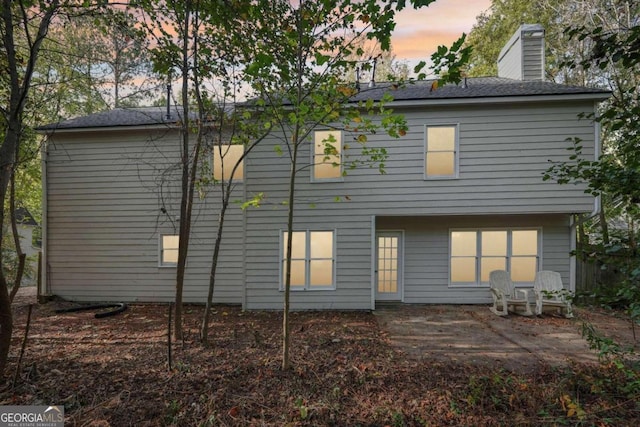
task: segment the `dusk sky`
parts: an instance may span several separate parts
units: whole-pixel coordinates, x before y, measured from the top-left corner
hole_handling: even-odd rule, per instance
[[[437,0],[429,6],[418,10],[406,9],[396,16],[397,23],[392,42],[393,50],[398,60],[406,60],[412,64],[429,58],[439,45],[445,45],[450,46],[463,32],[468,34],[476,20],[476,16],[490,7],[492,0]]]

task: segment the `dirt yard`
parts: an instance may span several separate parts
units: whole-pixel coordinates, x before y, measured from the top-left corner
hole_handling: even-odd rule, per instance
[[[189,306],[186,311],[184,341],[172,345],[172,369],[168,365],[167,338],[167,305],[133,305],[123,314],[97,320],[91,312],[55,314],[54,309],[71,305],[60,301],[34,306],[27,345],[14,388],[12,386],[25,329],[28,306],[35,296],[21,295],[14,305],[16,324],[5,388],[0,389],[0,405],[51,404],[64,405],[67,426],[155,426],[159,425],[202,426],[335,426],[548,425],[566,424],[603,425],[630,425],[640,421],[638,387],[629,390],[629,381],[639,381],[625,377],[613,366],[596,365],[596,357],[578,335],[582,319],[594,322],[603,331],[630,345],[634,339],[628,322],[597,310],[577,310],[577,319],[508,317],[499,319],[485,307],[463,306],[401,306],[375,312],[305,312],[292,314],[292,370],[281,372],[281,314],[272,312],[243,312],[237,308],[216,307],[211,326],[211,347],[205,349],[196,338],[203,307]]]

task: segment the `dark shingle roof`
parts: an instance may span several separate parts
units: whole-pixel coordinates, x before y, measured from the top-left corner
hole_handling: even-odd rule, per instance
[[[390,83],[379,83],[371,89],[366,83],[362,83],[360,92],[353,97],[352,101],[356,102],[370,99],[379,100],[387,93],[391,95],[395,101],[423,101],[426,105],[432,100],[443,100],[517,97],[586,95],[591,96],[595,99],[604,99],[610,93],[606,90],[577,86],[563,85],[551,82],[539,81],[525,81],[494,77],[481,77],[479,78],[469,78],[457,85],[449,84],[432,91],[433,80],[418,81],[401,86]],[[175,123],[180,116],[174,109],[171,118],[167,119],[166,114],[166,107],[144,107],[140,108],[119,109],[93,114],[46,125],[37,129],[41,131],[90,128],[140,126],[167,125]]]
[[[167,124],[175,123],[179,115],[173,110],[171,114],[171,118],[167,118],[166,107],[143,107],[139,108],[119,108],[66,120],[56,123],[45,125],[36,129],[41,130],[70,129],[83,128],[108,127],[121,126],[143,126]]]
[[[502,97],[533,96],[572,95],[582,94],[606,97],[609,92],[604,90],[579,86],[572,86],[543,81],[525,81],[495,77],[480,77],[478,78],[469,78],[457,85],[449,84],[432,90],[433,80],[410,83],[396,89],[389,83],[382,83],[373,88],[368,88],[366,84],[362,86],[361,92],[355,96],[354,100],[378,99],[385,93],[390,93],[394,101],[446,99],[491,98]]]
[[[25,208],[23,207],[19,207],[15,209],[16,221],[19,224],[32,226],[36,226],[38,225],[36,221],[30,212]]]

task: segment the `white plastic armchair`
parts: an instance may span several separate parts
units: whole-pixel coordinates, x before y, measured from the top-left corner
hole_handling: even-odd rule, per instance
[[[571,304],[570,293],[563,286],[561,276],[559,273],[552,271],[540,271],[536,273],[534,284],[534,291],[536,299],[536,315],[541,315],[543,311],[543,306],[549,306],[558,309],[559,313],[564,315],[568,318],[573,318],[573,313]]]
[[[511,280],[510,275],[507,271],[501,270],[490,271],[490,288],[493,299],[493,305],[490,309],[493,313],[499,316],[508,316],[509,306],[513,312],[528,316],[534,315],[530,308],[528,289],[516,289]],[[518,311],[517,308],[521,308],[524,310]]]

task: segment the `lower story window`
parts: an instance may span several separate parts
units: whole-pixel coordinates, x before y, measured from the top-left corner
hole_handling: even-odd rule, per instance
[[[291,274],[291,289],[335,289],[335,231],[310,231],[292,231]],[[287,250],[288,232],[283,232],[281,256],[281,287],[284,288],[286,282],[287,266]]]
[[[506,270],[510,272],[513,283],[530,283],[534,281],[535,274],[538,269],[540,256],[540,229],[490,229],[482,230],[465,229],[463,230],[451,230],[450,235],[450,285],[487,285],[489,281],[489,273],[494,270]]]
[[[160,266],[167,267],[172,267],[177,265],[178,257],[179,239],[179,235],[162,235],[160,239],[159,258],[159,262]]]

